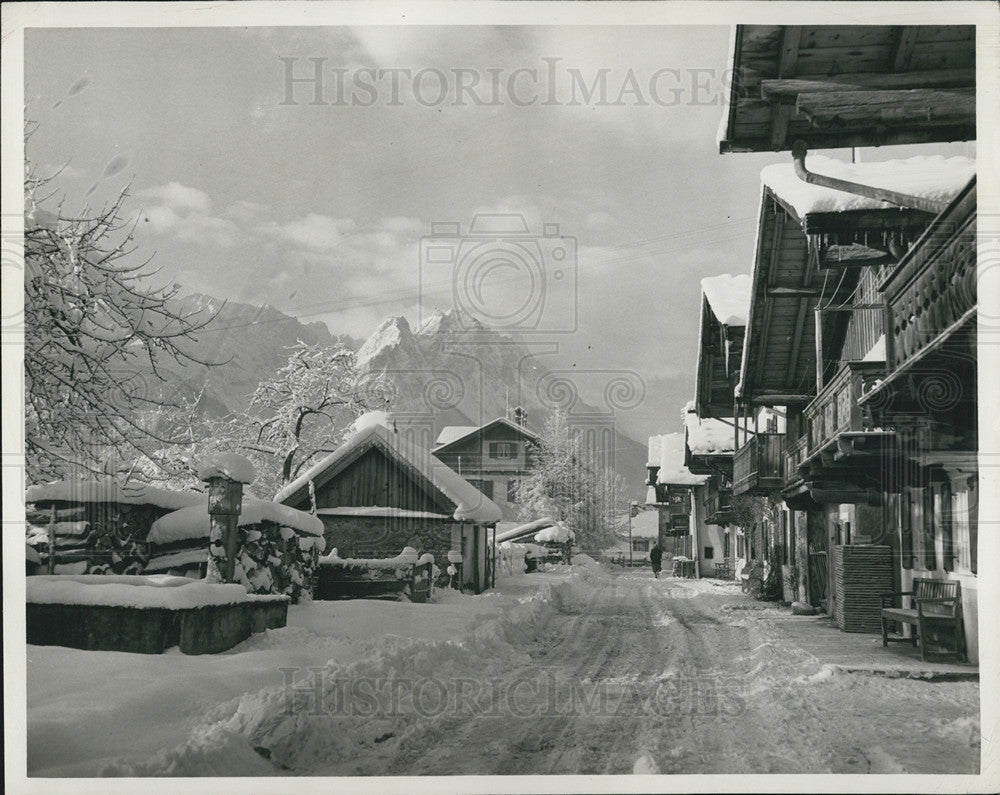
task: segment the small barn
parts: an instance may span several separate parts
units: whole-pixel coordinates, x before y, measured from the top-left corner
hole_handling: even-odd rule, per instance
[[[335,548],[343,558],[385,558],[395,556],[406,546],[433,555],[437,561],[447,560],[449,551],[462,555],[461,584],[477,593],[493,585],[495,552],[487,531],[501,519],[501,510],[495,503],[432,454],[381,424],[366,427],[277,493],[275,501],[305,511],[313,512],[323,521],[326,554]]]

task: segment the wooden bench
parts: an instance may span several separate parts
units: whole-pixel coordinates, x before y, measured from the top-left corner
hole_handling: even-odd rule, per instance
[[[926,659],[929,630],[935,627],[950,629],[954,647],[954,653],[958,661],[965,661],[964,636],[961,603],[961,586],[959,582],[914,578],[912,591],[881,594],[881,622],[883,647],[891,640],[904,642],[908,639],[915,647],[919,636],[922,661]],[[910,624],[914,628],[909,639],[901,637],[888,637],[888,623]],[[903,606],[904,598],[910,596],[910,607]],[[901,607],[894,606],[898,599]]]

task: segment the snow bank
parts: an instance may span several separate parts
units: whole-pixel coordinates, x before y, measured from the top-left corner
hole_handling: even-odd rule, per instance
[[[241,513],[237,518],[237,526],[255,525],[267,521],[291,528],[306,535],[322,537],[324,530],[322,521],[316,517],[285,505],[270,501],[251,499],[243,501]],[[206,507],[200,505],[181,509],[166,515],[155,521],[151,527],[147,538],[151,543],[165,544],[193,538],[208,538],[210,531],[210,519]]]
[[[968,157],[918,156],[907,159],[878,162],[851,163],[819,155],[810,155],[806,159],[806,167],[812,172],[874,187],[883,188],[934,201],[949,202],[966,186],[976,173],[976,162]],[[791,206],[800,219],[811,213],[875,209],[893,209],[895,205],[854,194],[806,183],[795,174],[793,162],[768,165],[761,172],[761,182],[785,203]]]
[[[245,484],[251,483],[255,476],[254,468],[249,460],[243,456],[230,452],[219,452],[210,455],[200,462],[196,470],[196,474],[200,480],[204,481],[217,477],[222,477]]]
[[[417,565],[420,559],[416,550],[411,547],[405,547],[398,555],[392,558],[373,559],[339,558],[338,551],[335,547],[329,555],[319,556],[319,565],[324,565],[350,567],[359,567],[371,569],[395,569]]]
[[[147,504],[170,510],[175,510],[189,506],[206,504],[207,497],[204,493],[172,491],[134,482],[120,486],[112,480],[73,481],[71,480],[31,486],[26,489],[25,499],[27,503],[52,502],[99,503],[139,505]]]
[[[718,321],[726,326],[745,326],[748,318],[752,281],[749,274],[732,275],[724,274],[716,276],[703,278],[701,284],[703,294]]]
[[[245,587],[237,584],[212,584],[180,577],[119,577],[111,575],[45,575],[26,578],[26,599],[29,604],[64,604],[144,608],[188,609],[212,605],[232,604],[247,601],[249,596]]]

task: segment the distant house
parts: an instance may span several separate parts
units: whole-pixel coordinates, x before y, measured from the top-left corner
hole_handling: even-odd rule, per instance
[[[487,531],[501,519],[500,508],[434,455],[380,424],[359,432],[280,491],[274,500],[304,511],[314,511],[324,524],[327,555],[336,547],[341,558],[372,558],[396,556],[405,546],[433,554],[440,568],[446,568],[448,551],[462,554],[462,584],[477,593],[491,586],[494,578],[493,553]]]
[[[528,446],[538,441],[538,437],[524,426],[506,418],[498,418],[480,426],[450,426],[442,429],[433,448],[434,456],[461,475],[501,508],[505,519],[515,519],[517,514],[516,490],[521,480],[528,474],[529,462]]]
[[[614,545],[605,551],[605,555],[612,558],[620,558],[627,562],[631,558],[635,565],[644,564],[649,565],[649,554],[652,547],[658,543],[660,534],[659,511],[641,508],[631,520],[631,533],[626,530],[616,534]]]

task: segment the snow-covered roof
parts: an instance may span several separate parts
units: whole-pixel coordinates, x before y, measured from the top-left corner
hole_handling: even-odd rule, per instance
[[[255,473],[251,462],[243,456],[232,452],[218,452],[210,455],[200,462],[197,468],[197,475],[200,480],[205,481],[215,477],[222,477],[245,484],[251,483],[254,479]]]
[[[702,485],[707,481],[707,477],[693,474],[684,463],[685,457],[685,442],[683,433],[676,433],[660,435],[660,468],[657,474],[657,484],[672,485],[693,486]]]
[[[703,294],[719,322],[728,326],[745,326],[749,310],[752,282],[749,274],[724,274],[716,276],[703,278],[701,284]]]
[[[510,528],[497,533],[496,538],[497,543],[528,536],[545,528],[556,524],[555,520],[548,518],[544,518]]]
[[[819,155],[807,155],[806,168],[815,173],[936,201],[949,202],[964,188],[976,174],[975,161],[966,157],[918,156],[902,160],[852,163]],[[800,220],[810,213],[876,209],[893,209],[895,205],[850,193],[807,183],[796,176],[792,161],[766,166],[761,172],[761,182],[796,213]]]
[[[571,529],[560,523],[556,523],[537,532],[534,537],[534,540],[539,543],[564,543],[575,540],[575,534]]]
[[[323,474],[331,470],[336,471],[339,465],[352,459],[353,453],[365,445],[376,445],[389,455],[413,469],[456,506],[453,515],[454,520],[491,524],[500,520],[503,515],[500,508],[456,472],[442,462],[429,452],[418,447],[407,439],[381,425],[373,425],[350,438],[333,452],[318,462],[295,480],[283,487],[275,496],[276,502],[283,502]]]
[[[648,436],[648,447],[647,466],[652,467],[659,467],[661,464],[661,435]]]
[[[684,419],[687,436],[687,446],[693,455],[732,455],[735,450],[734,427],[732,418],[720,419],[702,419],[694,411],[685,410]]]
[[[388,518],[437,519],[452,519],[450,515],[426,511],[409,510],[392,507],[369,506],[369,507],[344,506],[337,507],[317,509],[316,514],[322,516],[346,516]]]
[[[187,506],[207,504],[207,497],[204,493],[172,491],[134,482],[121,486],[112,480],[88,481],[69,480],[30,486],[26,490],[25,500],[29,503],[48,502],[114,503],[129,504],[149,504],[172,510],[179,509]]]
[[[268,521],[294,529],[305,535],[323,536],[324,528],[322,521],[315,516],[276,502],[253,499],[245,500],[237,520],[237,526],[257,524]],[[208,537],[210,532],[210,518],[204,506],[191,506],[170,513],[156,520],[151,526],[147,540],[153,543],[164,544],[187,539]]]
[[[499,423],[503,424],[516,431],[527,436],[534,441],[538,438],[536,434],[524,427],[504,417],[499,417],[480,426],[448,426],[442,429],[435,444],[434,450],[436,451],[441,447],[452,444],[477,432],[485,430]]]
[[[477,430],[479,426],[463,426],[447,426],[442,429],[435,442],[435,446],[447,445],[458,439],[463,438]]]

